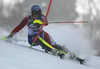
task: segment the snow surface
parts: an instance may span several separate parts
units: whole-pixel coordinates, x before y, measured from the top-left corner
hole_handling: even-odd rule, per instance
[[[100,69],[100,57],[94,56],[93,55],[93,50],[90,46],[90,40],[87,38],[85,38],[86,33],[85,32],[82,28],[77,28],[77,29],[72,27],[72,26],[64,24],[58,24],[60,25],[54,24],[49,25],[48,27],[44,27],[44,28],[54,39],[57,43],[65,46],[70,50],[76,54],[80,57],[85,59],[86,61],[84,65],[79,64],[79,62],[72,60],[68,59],[67,57],[64,59],[63,60],[61,59],[57,56],[55,56],[49,53],[45,53],[43,49],[42,50],[40,46],[34,46],[36,47],[29,48],[30,45],[27,42],[23,41],[14,42],[12,43],[6,42],[2,40],[0,40],[0,69]]]

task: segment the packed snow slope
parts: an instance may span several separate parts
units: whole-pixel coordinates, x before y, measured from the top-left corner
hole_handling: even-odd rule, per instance
[[[65,46],[70,50],[76,54],[80,57],[85,59],[86,60],[84,64],[82,66],[79,62],[72,60],[68,59],[65,55],[65,59],[61,59],[57,56],[55,56],[49,53],[45,53],[43,49],[42,50],[40,46],[38,46],[30,48],[28,47],[30,46],[27,42],[23,41],[19,41],[17,42],[13,41],[13,43],[6,42],[2,40],[0,40],[0,69],[100,69],[100,57],[94,56],[92,54],[93,49],[90,47],[90,43],[89,39],[85,38],[85,31],[83,29],[79,28],[76,28],[78,29],[71,27],[73,26],[68,25],[64,24],[66,25],[58,24],[60,25],[54,24],[52,24],[47,27],[44,27],[44,30],[48,31],[48,32],[54,39],[57,43]]]

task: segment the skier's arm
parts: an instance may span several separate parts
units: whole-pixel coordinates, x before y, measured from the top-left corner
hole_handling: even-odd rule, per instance
[[[14,30],[13,28],[13,30],[10,34],[10,36],[13,36],[23,28],[28,22],[28,17],[25,17],[17,27],[16,26]]]
[[[48,25],[48,21],[46,21],[44,25],[47,26]]]

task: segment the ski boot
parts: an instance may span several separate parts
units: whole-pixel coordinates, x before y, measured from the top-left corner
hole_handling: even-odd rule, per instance
[[[58,56],[62,59],[64,58],[64,54],[57,50],[57,49],[53,49],[52,48],[51,53],[53,53],[53,55]]]
[[[60,56],[61,59],[63,59],[65,55],[64,53],[63,55],[63,53],[59,51],[60,50],[66,53],[70,52],[69,51],[66,47],[65,49],[65,46],[62,46],[58,44],[57,44],[53,47],[57,49],[58,49],[59,52],[57,55]]]

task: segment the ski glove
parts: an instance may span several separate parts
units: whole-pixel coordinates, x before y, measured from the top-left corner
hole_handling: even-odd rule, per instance
[[[6,36],[1,39],[6,40],[7,40],[13,37],[11,36],[13,35],[10,35]]]
[[[39,28],[43,23],[43,22],[37,19],[33,21],[33,24],[38,27],[36,28]]]
[[[43,24],[43,22],[37,19],[33,21],[33,24],[41,24],[39,25]]]

